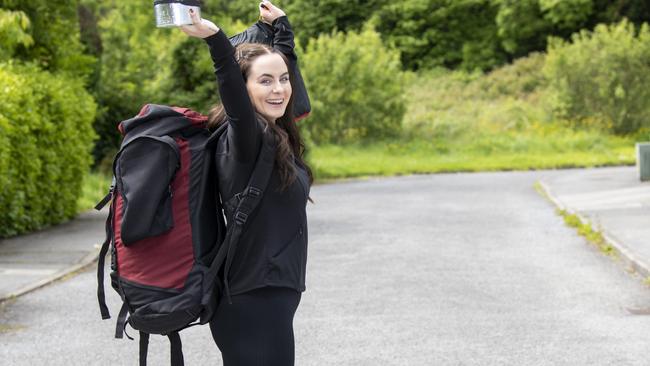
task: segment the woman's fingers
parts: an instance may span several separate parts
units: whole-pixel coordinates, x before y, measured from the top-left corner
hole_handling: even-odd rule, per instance
[[[196,12],[192,9],[189,10],[191,21],[192,19],[192,23],[196,25],[201,23],[201,19],[198,14],[197,12]]]
[[[274,5],[268,0],[265,0],[259,3],[260,11],[260,15],[264,21],[270,24],[276,19],[281,16],[287,15],[282,10]]]
[[[182,31],[191,36],[202,38],[208,37],[218,32],[219,28],[212,22],[208,20],[201,18],[198,13],[190,9],[189,13],[192,23],[191,25],[186,25],[180,27]]]

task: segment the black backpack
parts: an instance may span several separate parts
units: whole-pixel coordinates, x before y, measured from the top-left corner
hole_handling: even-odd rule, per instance
[[[106,239],[99,254],[98,273],[98,297],[102,319],[110,318],[104,295],[104,260],[110,247],[111,255],[111,285],[124,301],[117,320],[115,338],[123,338],[127,325],[140,332],[140,366],[146,365],[149,334],[168,335],[171,345],[171,365],[183,365],[182,347],[178,332],[188,327],[209,322],[213,315],[224,287],[219,275],[222,264],[228,266],[247,219],[262,198],[274,164],[274,145],[270,134],[264,134],[265,140],[248,186],[244,191],[224,204],[228,209],[224,218],[224,207],[218,193],[218,183],[214,154],[217,142],[227,129],[226,123],[211,134],[206,127],[207,117],[188,109],[148,104],[135,117],[120,123],[119,128],[124,137],[113,164],[114,179],[109,193],[96,207],[99,211],[110,201],[110,209],[106,224]]]

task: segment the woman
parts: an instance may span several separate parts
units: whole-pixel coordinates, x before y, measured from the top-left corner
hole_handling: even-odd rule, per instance
[[[214,108],[209,115],[212,129],[225,122],[229,125],[217,149],[217,170],[234,174],[220,174],[219,181],[220,194],[224,202],[245,189],[263,143],[263,134],[272,134],[276,145],[275,164],[268,185],[254,215],[248,219],[229,269],[224,270],[228,295],[223,297],[210,324],[213,337],[222,353],[225,366],[288,366],[294,364],[293,317],[305,287],[305,276],[307,241],[306,205],[313,177],[303,158],[304,147],[292,116],[292,88],[289,62],[295,62],[293,35],[286,14],[266,0],[260,4],[260,13],[263,20],[273,25],[275,34],[273,48],[256,44],[243,44],[234,49],[225,34],[214,24],[192,13],[193,25],[181,28],[189,35],[202,38],[207,42],[215,67],[222,104]]]

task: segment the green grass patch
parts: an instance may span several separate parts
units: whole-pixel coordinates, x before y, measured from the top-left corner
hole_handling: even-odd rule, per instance
[[[607,243],[601,231],[593,228],[590,224],[582,222],[578,216],[569,213],[565,210],[558,210],[558,214],[562,216],[566,224],[576,229],[579,235],[584,237],[591,243],[597,247],[604,253],[610,256],[615,256],[615,252],[612,246]]]
[[[621,165],[634,164],[634,148],[632,144],[623,143],[617,140],[607,141],[610,147],[577,149],[568,148],[569,144],[563,148],[554,149],[552,138],[545,143],[549,146],[538,146],[530,145],[526,148],[519,148],[520,143],[515,139],[506,142],[500,148],[496,148],[487,141],[478,141],[472,146],[445,146],[433,142],[415,141],[345,146],[324,146],[312,148],[309,155],[310,161],[318,179],[325,179],[366,176],[382,176],[447,172],[465,172],[546,169]]]
[[[650,276],[646,277],[643,281],[644,285],[648,287],[650,287]]]
[[[108,192],[112,178],[108,175],[96,172],[90,172],[85,178],[82,187],[82,193],[77,202],[77,208],[79,213],[92,209]]]
[[[6,333],[19,331],[24,329],[26,328],[25,326],[17,325],[0,324],[0,334]]]

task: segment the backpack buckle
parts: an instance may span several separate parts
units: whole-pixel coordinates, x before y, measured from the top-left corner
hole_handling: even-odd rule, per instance
[[[240,211],[237,211],[234,217],[234,221],[238,224],[240,225],[244,225],[246,222],[248,218],[248,214],[244,213]]]
[[[255,187],[251,186],[248,189],[248,195],[255,196],[253,197],[258,197],[262,195],[262,190],[259,189]]]

